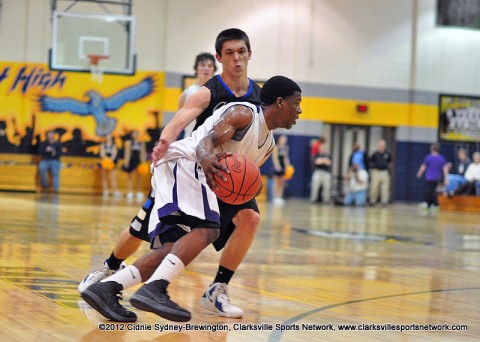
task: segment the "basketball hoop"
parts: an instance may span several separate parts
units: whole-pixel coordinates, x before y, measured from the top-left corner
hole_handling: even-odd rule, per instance
[[[98,55],[90,54],[92,55],[87,55],[88,61],[89,59],[89,63],[92,79],[92,80],[96,81],[99,83],[101,83],[103,79],[103,69],[99,67],[99,62],[104,59],[108,59],[110,57],[107,55]]]

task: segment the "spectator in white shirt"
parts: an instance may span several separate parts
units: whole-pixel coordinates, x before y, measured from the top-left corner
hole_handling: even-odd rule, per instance
[[[347,181],[347,185],[346,192],[343,204],[348,205],[365,206],[367,197],[368,181],[368,172],[360,167],[359,163],[355,163],[352,167],[350,167],[345,179]]]

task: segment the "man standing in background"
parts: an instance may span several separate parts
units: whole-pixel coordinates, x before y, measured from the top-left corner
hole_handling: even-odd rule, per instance
[[[59,189],[59,185],[60,161],[60,157],[62,153],[62,147],[60,142],[55,139],[55,131],[48,131],[46,134],[46,140],[40,144],[39,149],[39,154],[41,155],[42,159],[39,164],[39,173],[43,192],[47,192],[49,185],[48,173],[50,172],[52,179],[52,189],[54,193],[58,193]]]
[[[310,202],[315,203],[317,202],[319,190],[322,188],[322,203],[327,204],[330,202],[331,180],[331,165],[332,161],[330,153],[327,150],[324,141],[320,144],[316,153],[313,157],[313,166],[314,170],[312,176],[311,185]]]
[[[386,141],[383,139],[379,139],[377,147],[377,151],[373,153],[370,159],[370,172],[371,182],[369,198],[370,206],[374,206],[377,202],[380,188],[380,200],[383,207],[387,206],[389,200],[390,178],[390,169],[392,161],[392,156],[390,152],[386,151]]]

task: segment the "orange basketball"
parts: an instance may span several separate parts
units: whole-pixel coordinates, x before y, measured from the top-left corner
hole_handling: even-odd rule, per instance
[[[213,190],[219,199],[226,203],[233,204],[242,204],[249,201],[256,196],[262,185],[262,181],[260,171],[254,162],[248,159],[243,154],[229,154],[219,160],[219,162],[226,166],[230,170],[230,174],[226,174],[227,183],[215,176],[215,180],[219,188],[218,190]]]

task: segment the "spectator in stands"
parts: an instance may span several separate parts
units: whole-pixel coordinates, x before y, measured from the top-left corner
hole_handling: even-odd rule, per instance
[[[361,168],[360,164],[354,162],[353,166],[349,167],[347,174],[344,178],[346,182],[346,187],[345,196],[343,202],[344,205],[365,206],[367,197],[368,181],[368,173],[365,169]]]
[[[62,154],[62,146],[60,142],[56,139],[54,131],[48,131],[46,134],[46,140],[40,144],[38,151],[42,158],[39,164],[39,170],[41,185],[44,192],[48,192],[49,184],[48,174],[50,173],[52,180],[52,189],[54,193],[58,193],[59,189],[59,176],[61,164],[60,162],[60,158]]]
[[[331,167],[332,159],[330,154],[327,150],[324,141],[319,145],[317,152],[313,157],[313,166],[314,170],[312,175],[311,182],[310,202],[313,203],[317,202],[320,188],[322,188],[322,202],[327,205],[330,201],[331,183]]]
[[[377,203],[380,188],[380,200],[383,207],[387,206],[389,200],[390,184],[390,170],[393,159],[391,153],[386,150],[386,142],[383,138],[378,141],[377,150],[372,155],[370,159],[370,175],[371,179],[369,199],[371,207]]]
[[[457,153],[458,159],[455,169],[451,163],[447,163],[448,172],[448,180],[447,193],[450,195],[462,185],[467,182],[464,176],[468,166],[471,162],[470,158],[468,158],[466,150],[462,148],[460,148]]]
[[[438,209],[437,186],[443,182],[447,185],[448,183],[447,171],[445,158],[439,153],[440,149],[438,144],[431,144],[431,152],[426,156],[417,173],[417,178],[420,178],[425,172],[426,187],[424,195],[425,202],[421,204],[421,208],[434,209]]]
[[[359,164],[360,168],[364,170],[368,170],[369,167],[368,162],[368,154],[360,149],[360,145],[356,142],[355,141],[352,148],[353,150],[350,156],[349,160],[349,164],[348,164],[350,168],[355,164]]]
[[[467,168],[465,172],[465,176],[466,182],[457,189],[454,193],[456,195],[475,195],[480,196],[480,152],[476,151],[473,155],[473,162]]]

